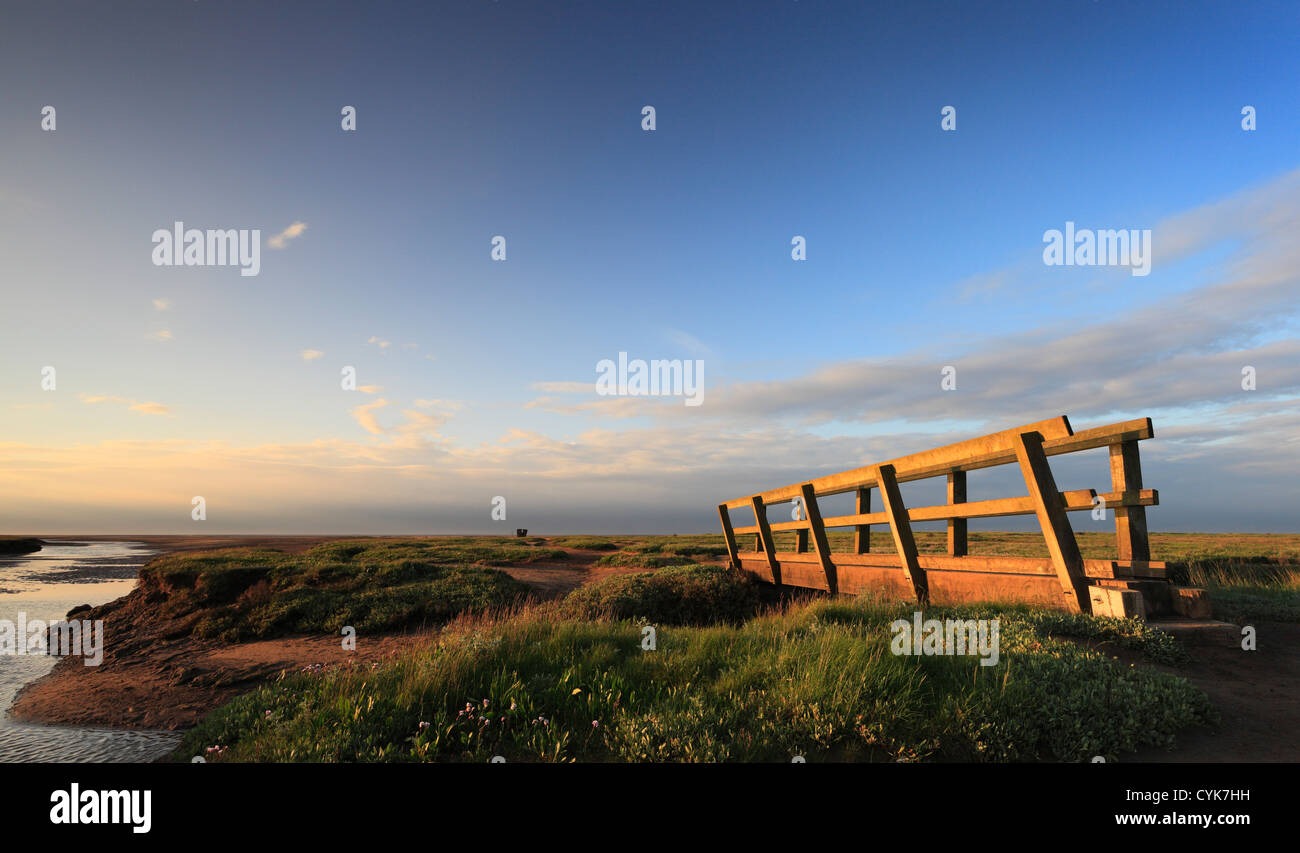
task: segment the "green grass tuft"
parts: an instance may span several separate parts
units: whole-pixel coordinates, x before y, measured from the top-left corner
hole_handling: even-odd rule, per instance
[[[463,612],[508,607],[528,592],[528,586],[487,565],[551,557],[543,550],[477,540],[418,540],[397,543],[363,540],[354,542],[330,542],[296,556],[269,549],[238,549],[164,556],[141,569],[142,586],[164,595],[159,614],[172,619],[191,619],[194,635],[233,642],[291,634],[334,633],[349,625],[362,634],[396,630],[408,626],[441,623]]]
[[[740,622],[755,615],[759,605],[758,585],[730,569],[714,566],[687,565],[667,568],[658,571],[616,575],[573,591],[562,601],[561,612],[575,618],[600,618],[635,619],[672,625],[701,625],[719,622]]]

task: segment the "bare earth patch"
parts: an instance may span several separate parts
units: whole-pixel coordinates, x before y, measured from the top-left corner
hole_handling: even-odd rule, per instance
[[[1180,734],[1176,751],[1143,751],[1124,760],[1134,761],[1177,762],[1300,762],[1300,741],[1295,736],[1296,723],[1300,718],[1300,626],[1292,623],[1256,623],[1258,650],[1248,652],[1226,644],[1209,644],[1188,647],[1193,662],[1174,671],[1202,690],[1221,713],[1221,723],[1217,730],[1190,730]]]
[[[129,728],[172,729],[191,727],[216,706],[284,672],[295,672],[309,666],[369,665],[429,639],[428,633],[357,638],[357,651],[343,651],[339,637],[330,636],[282,638],[231,645],[187,638],[155,642],[147,653],[121,658],[106,657],[99,667],[85,667],[79,658],[62,660],[48,676],[24,688],[9,713],[16,719],[45,723]]]

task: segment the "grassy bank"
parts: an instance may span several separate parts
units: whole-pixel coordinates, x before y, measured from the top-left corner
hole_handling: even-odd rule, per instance
[[[460,613],[509,606],[528,593],[528,587],[493,566],[564,558],[563,550],[516,544],[514,540],[493,540],[466,537],[431,540],[388,541],[380,540],[337,541],[319,545],[301,554],[287,554],[271,549],[239,549],[175,554],[154,560],[140,571],[141,587],[157,607],[159,617],[179,622],[198,637],[213,637],[231,642],[289,634],[338,633],[345,625],[365,634],[444,622]]]
[[[1229,558],[1199,560],[1189,565],[1188,583],[1207,589],[1216,618],[1240,624],[1262,621],[1300,622],[1300,565],[1262,560],[1249,561]]]
[[[1176,663],[1181,650],[1169,637],[1138,622],[1032,611],[1019,607],[933,608],[929,618],[998,618],[1001,654],[996,666],[981,666],[977,657],[901,656],[891,653],[889,624],[914,608],[862,600],[817,600],[753,616],[754,590],[724,569],[697,566],[649,575],[612,578],[559,602],[453,621],[432,645],[374,669],[348,667],[287,677],[221,707],[187,736],[177,760],[205,753],[209,760],[290,761],[485,761],[498,754],[511,761],[789,761],[795,754],[818,760],[1082,760],[1172,743],[1177,730],[1213,719],[1205,697],[1181,678],[1116,662],[1089,644],[1110,643],[1161,663]],[[654,618],[656,649],[645,649],[647,617],[710,611],[728,615],[722,624],[677,626]]]

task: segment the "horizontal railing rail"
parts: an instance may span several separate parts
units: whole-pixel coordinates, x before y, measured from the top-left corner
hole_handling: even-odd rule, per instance
[[[1043,451],[1051,456],[1152,438],[1154,434],[1150,418],[1143,418],[1075,433],[1071,432],[1067,417],[1057,418],[903,457],[881,464],[894,465],[898,483],[936,477],[951,472],[964,472],[1014,463],[1016,458],[1011,442],[1017,434],[1037,431],[1044,436]],[[810,480],[818,497],[847,493],[858,488],[879,486],[873,475],[875,465]],[[757,494],[767,504],[786,502],[800,496],[801,484],[795,484]],[[723,504],[730,510],[749,506],[750,497],[729,500]]]
[[[1005,517],[1034,514],[1036,510],[1031,499],[1027,496],[912,508],[907,510],[909,521],[920,522],[959,519]],[[1067,511],[1095,510],[1099,505],[1110,509],[1121,507],[1158,506],[1158,491],[1144,490],[1098,494],[1094,489],[1059,492],[1062,507]],[[822,519],[823,525],[828,529],[888,523],[888,515],[884,512],[827,517]],[[811,523],[806,520],[769,523],[772,532],[808,529]],[[733,528],[736,534],[759,533],[758,525]]]

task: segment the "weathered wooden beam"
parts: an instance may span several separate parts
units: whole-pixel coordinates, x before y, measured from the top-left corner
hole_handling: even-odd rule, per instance
[[[804,553],[808,551],[808,528],[807,526],[808,518],[805,512],[800,518],[800,511],[801,505],[797,499],[793,502],[792,523],[800,525],[794,528],[794,550],[799,553]]]
[[[1018,497],[969,502],[962,504],[912,508],[907,511],[911,522],[944,520],[954,518],[1000,517],[1036,514],[1035,503],[1029,497]],[[1159,505],[1158,490],[1145,489],[1140,491],[1112,492],[1101,495],[1108,507],[1142,507]],[[828,529],[887,523],[888,519],[884,512],[827,517],[822,520]],[[1060,492],[1062,508],[1067,511],[1089,511],[1095,508],[1096,491],[1089,489]],[[807,524],[803,521],[772,524],[772,530],[796,529]],[[737,533],[745,534],[757,532],[755,527],[736,528]]]
[[[917,550],[907,513],[892,464],[878,465],[873,476],[879,484],[883,507],[889,521],[890,528],[905,577],[911,584],[917,601],[923,608],[929,604],[929,593],[925,570],[919,565]]]
[[[1116,565],[1121,575],[1116,576],[1139,578],[1168,578],[1169,564],[1163,561],[1116,560]],[[1089,563],[1085,559],[1085,564]]]
[[[1005,574],[939,570],[926,572],[931,605],[997,600],[1014,600],[1057,609],[1067,609],[1056,578],[1049,565],[1046,574]],[[915,595],[914,589],[898,568],[867,565],[844,565],[841,558],[866,555],[835,554],[838,567],[837,588],[840,595],[869,595],[907,601]],[[825,574],[813,555],[807,554],[802,563],[781,562],[783,585],[827,590]],[[742,559],[742,570],[763,581],[771,581],[771,573],[765,560],[755,557]]]
[[[975,468],[1014,462],[1011,444],[1012,437],[1023,431],[1036,431],[1050,437],[1067,438],[1073,434],[1065,416],[1050,419],[908,455],[882,463],[893,466],[897,481],[902,482],[945,474],[951,470]],[[877,466],[872,465],[811,480],[817,495],[826,496],[878,485],[873,477]],[[768,504],[790,500],[799,495],[803,484],[799,483],[764,492],[759,495]],[[749,498],[726,502],[729,507],[736,508],[747,505]]]
[[[836,568],[832,560],[828,541],[816,497],[811,484],[804,484],[802,494],[804,509],[819,560],[826,577],[828,590],[833,594],[838,593],[838,585]]]
[[[1017,462],[1012,437],[1025,432],[1038,432],[1044,436],[1044,453],[1051,456],[1150,438],[1154,435],[1150,418],[1141,418],[1073,433],[1066,418],[1062,416],[903,457],[884,463],[895,466],[897,482],[902,483],[946,474],[954,470],[968,471]],[[818,496],[826,496],[878,485],[872,475],[874,465],[811,480]],[[802,484],[795,484],[760,493],[767,504],[788,501],[798,495]],[[749,505],[749,498],[739,498],[725,502],[730,509]]]
[[[1118,505],[1113,507],[1119,558],[1126,560],[1150,560],[1150,551],[1145,508],[1141,506]],[[1143,488],[1138,443],[1134,440],[1110,445],[1109,456],[1112,487],[1113,491],[1122,493]],[[1112,506],[1108,500],[1105,506]]]
[[[1056,566],[1049,557],[949,557],[945,554],[917,554],[917,560],[929,580],[936,572],[970,576],[974,584],[984,575],[1021,575],[1048,577],[1060,598]],[[1083,563],[1083,573],[1090,581],[1165,580],[1167,575],[1167,563],[1129,560],[1085,559]],[[831,554],[832,559],[844,593],[844,578],[859,568],[876,568],[897,573],[902,578],[902,561],[897,554],[882,554],[878,552],[873,554]],[[787,584],[793,584],[789,573],[797,567],[823,577],[822,563],[816,554],[797,554],[792,551],[777,551],[776,557]],[[748,570],[759,564],[767,571],[767,561],[761,554],[741,554],[741,565]]]
[[[1154,436],[1153,426],[1150,418],[1140,418],[1132,420],[1081,431],[1065,438],[1054,438],[1044,435],[1044,451],[1046,455],[1051,456],[1108,446],[1118,443],[1149,439]]]
[[[951,556],[966,556],[968,552],[968,522],[966,518],[952,517],[947,521],[947,553]],[[947,500],[949,505],[965,504],[967,497],[967,475],[965,471],[952,471],[947,474]]]
[[[775,547],[770,526],[766,516],[766,509],[763,499],[758,496],[754,496],[751,503],[754,512],[758,529],[758,538],[762,551],[765,555],[776,584],[781,585],[780,567],[775,555]]]
[[[736,538],[730,518],[730,512],[725,505],[719,505],[718,510],[732,568],[740,568],[740,558]]]
[[[1056,582],[1056,569],[1051,557],[969,556],[965,557],[950,557],[944,554],[932,554],[918,553],[917,561],[922,569],[929,571],[961,572],[972,574],[1014,574],[1048,576]],[[1100,559],[1084,559],[1085,577],[1101,579],[1126,579],[1164,576],[1164,563],[1140,563]],[[900,570],[903,564],[897,554],[874,552],[869,554],[833,553],[830,558],[842,575],[846,567],[867,566]],[[815,554],[777,551],[776,558],[781,565],[806,564],[820,568],[820,560]],[[762,560],[762,554],[742,554],[742,561]]]
[[[1091,607],[1082,558],[1064,508],[1056,497],[1059,493],[1043,447],[1043,437],[1037,433],[1026,433],[1016,437],[1016,454],[1031,500],[1035,503],[1036,514],[1057,573],[1063,596],[1071,610],[1089,614]]]
[[[870,524],[865,524],[855,525],[853,552],[857,554],[870,553]],[[870,488],[857,488],[855,499],[855,512],[860,515],[870,514],[871,510]]]

